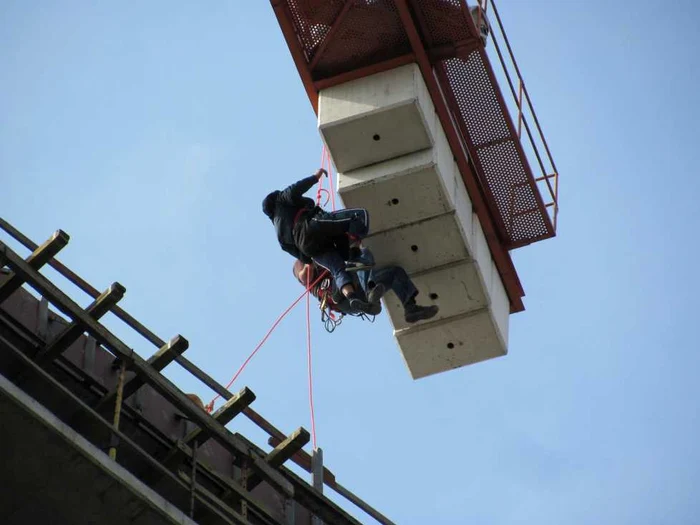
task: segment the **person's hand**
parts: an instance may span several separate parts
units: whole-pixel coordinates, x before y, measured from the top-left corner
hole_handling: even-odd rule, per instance
[[[313,273],[312,268],[310,264],[304,264],[304,265],[300,273],[298,278],[301,282],[305,284],[313,278]]]
[[[322,176],[328,176],[328,174],[326,170],[322,168],[320,168],[315,174],[315,176],[319,181]]]

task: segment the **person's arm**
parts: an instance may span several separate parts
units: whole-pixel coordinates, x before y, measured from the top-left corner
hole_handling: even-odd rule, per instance
[[[326,171],[320,168],[315,174],[300,180],[286,188],[280,194],[279,199],[293,205],[308,191],[317,183],[324,174],[327,175]]]

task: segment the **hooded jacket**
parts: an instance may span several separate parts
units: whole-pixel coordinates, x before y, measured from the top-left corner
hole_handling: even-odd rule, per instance
[[[313,199],[302,196],[318,182],[317,176],[311,175],[291,185],[282,191],[271,192],[263,202],[263,212],[270,218],[274,225],[279,243],[282,249],[296,258],[306,263],[312,263],[311,259],[299,250],[294,239],[294,230],[295,220],[300,210],[316,211],[317,207]]]

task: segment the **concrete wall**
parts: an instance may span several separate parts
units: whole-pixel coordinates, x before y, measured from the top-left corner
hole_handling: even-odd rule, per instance
[[[346,207],[367,207],[371,218],[371,233],[364,243],[374,252],[378,265],[399,264],[413,277],[420,291],[420,304],[434,303],[440,306],[440,315],[428,321],[408,326],[403,317],[403,308],[392,293],[385,298],[384,305],[394,327],[394,334],[412,377],[418,378],[507,354],[509,303],[502,281],[494,263],[478,218],[474,213],[464,183],[418,67],[412,64],[320,91],[319,100],[319,130],[338,170],[338,190]]]

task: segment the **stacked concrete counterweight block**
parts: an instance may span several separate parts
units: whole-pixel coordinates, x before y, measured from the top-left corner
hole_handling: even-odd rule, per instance
[[[319,93],[319,130],[338,170],[338,190],[346,207],[361,207],[369,210],[371,232],[365,243],[373,252],[378,265],[400,265],[409,273],[420,291],[419,304],[439,304],[441,313],[433,319],[412,325],[405,323],[403,307],[392,292],[385,297],[384,305],[394,328],[394,334],[411,375],[415,379],[507,354],[509,303],[502,281],[493,261],[479,219],[474,213],[464,183],[418,67],[412,64],[323,90]]]

